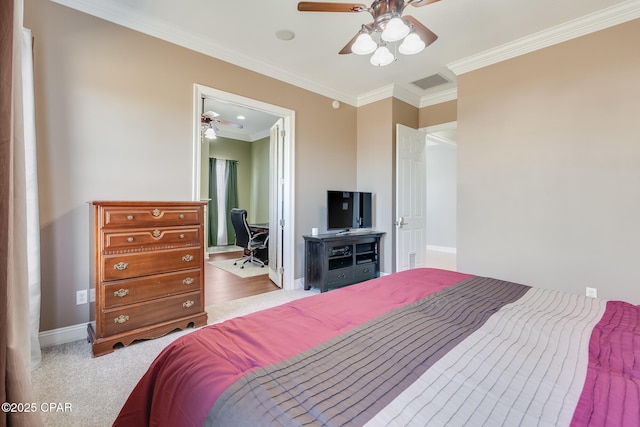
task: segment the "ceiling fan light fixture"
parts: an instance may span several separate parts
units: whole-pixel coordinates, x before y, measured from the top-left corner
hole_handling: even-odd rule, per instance
[[[393,62],[395,58],[393,54],[389,50],[386,46],[381,46],[376,49],[375,53],[371,56],[370,61],[372,65],[377,66],[384,66],[388,65]]]
[[[384,41],[391,42],[397,41],[402,39],[408,35],[410,31],[410,27],[399,17],[395,16],[388,21],[385,29],[381,32],[381,37]]]
[[[370,34],[366,33],[361,33],[357,38],[355,42],[351,48],[352,53],[360,55],[364,55],[372,53],[377,49],[377,43],[373,39]]]
[[[403,40],[402,44],[398,48],[399,52],[405,55],[411,55],[416,54],[422,51],[426,46],[425,42],[421,40],[419,36],[415,33],[411,33]]]
[[[215,131],[213,127],[211,126],[209,126],[204,132],[204,137],[207,139],[217,139],[217,136]]]

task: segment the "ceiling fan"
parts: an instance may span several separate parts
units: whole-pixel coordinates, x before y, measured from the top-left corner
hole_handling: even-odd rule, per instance
[[[242,124],[216,118],[221,115],[213,111],[206,111],[201,116],[201,131],[204,137],[208,139],[216,139],[219,131],[216,124],[233,127],[239,129],[243,128]]]
[[[373,23],[363,24],[360,30],[342,49],[339,54],[353,53],[362,55],[373,53],[370,62],[377,66],[387,65],[394,61],[395,57],[386,46],[389,43],[403,40],[398,49],[402,53],[408,55],[418,53],[437,39],[436,35],[413,17],[408,15],[402,16],[404,9],[409,5],[416,7],[425,6],[440,0],[375,0],[368,8],[365,4],[353,3],[311,2],[298,2],[298,11],[305,12],[345,12],[350,13],[369,12],[373,18]]]

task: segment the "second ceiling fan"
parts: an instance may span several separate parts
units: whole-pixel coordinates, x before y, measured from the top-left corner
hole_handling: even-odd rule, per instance
[[[425,6],[440,0],[375,0],[368,8],[365,4],[351,3],[311,2],[298,2],[298,11],[305,12],[345,12],[350,13],[369,12],[373,18],[373,23],[363,24],[360,30],[342,49],[339,54],[353,53],[363,55],[373,53],[370,61],[373,65],[380,66],[387,65],[394,61],[395,57],[387,47],[387,43],[402,41],[398,49],[403,54],[409,55],[418,53],[437,39],[436,35],[413,17],[408,15],[402,16],[404,9],[409,5],[416,7]]]
[[[239,129],[243,129],[243,125],[241,124],[222,119],[218,119],[219,114],[213,111],[205,111],[201,116],[201,131],[204,137],[208,139],[217,139],[217,133],[220,130],[216,127],[216,123],[219,124],[232,127]],[[204,98],[203,100],[203,110],[204,108]]]

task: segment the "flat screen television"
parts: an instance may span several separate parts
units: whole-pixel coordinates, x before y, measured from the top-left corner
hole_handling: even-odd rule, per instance
[[[327,231],[344,230],[372,228],[372,193],[367,192],[343,191],[327,190]]]

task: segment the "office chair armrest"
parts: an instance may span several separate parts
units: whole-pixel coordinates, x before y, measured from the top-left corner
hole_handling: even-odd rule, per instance
[[[268,241],[269,237],[269,233],[267,232],[262,232],[254,234],[250,237],[250,243],[257,242],[262,242],[262,245],[266,245]]]

